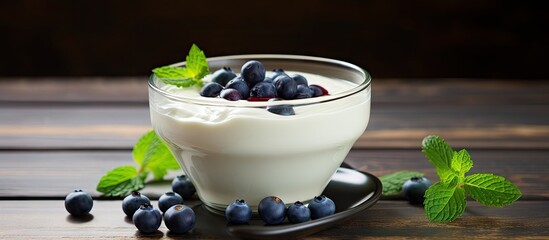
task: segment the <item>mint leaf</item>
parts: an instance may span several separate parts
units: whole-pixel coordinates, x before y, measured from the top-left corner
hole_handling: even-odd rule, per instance
[[[104,175],[100,180],[96,188],[96,190],[103,193],[107,196],[123,196],[127,195],[133,191],[141,190],[144,186],[144,182],[146,174],[139,175],[135,167],[131,166],[121,166],[115,168]]]
[[[180,168],[177,162],[169,150],[160,139],[153,130],[151,130],[140,138],[135,145],[132,152],[134,160],[140,165],[140,172],[149,171],[153,173],[155,179],[160,180],[167,174],[167,170],[176,170]]]
[[[465,149],[463,149],[458,152],[454,152],[451,162],[451,168],[457,172],[458,172],[460,176],[464,176],[473,166],[473,163],[469,154]]]
[[[463,214],[466,205],[465,190],[457,185],[452,185],[441,182],[438,182],[428,188],[425,194],[424,208],[429,220],[433,222],[449,222],[454,220]]]
[[[189,78],[189,79],[194,77],[194,73],[190,71],[186,68],[170,66],[162,66],[164,67],[159,67],[152,70],[155,75],[159,78],[166,79],[171,79],[175,80],[180,79],[185,79]]]
[[[186,65],[187,69],[193,73],[193,77],[196,79],[201,79],[209,73],[209,67],[204,52],[195,44],[193,44],[186,58]]]
[[[466,192],[474,199],[480,203],[487,206],[501,207],[513,203],[521,197],[521,192],[515,185],[500,176],[484,173],[469,175],[465,179],[465,183],[464,187]]]
[[[402,191],[402,187],[404,183],[405,182],[413,177],[423,177],[423,174],[419,172],[407,171],[400,171],[387,175],[381,176],[380,179],[382,183],[382,188],[383,186],[382,193],[384,195],[391,195],[400,193]]]
[[[186,58],[186,67],[165,66],[153,69],[155,76],[162,80],[164,83],[184,88],[194,86],[194,85],[201,86],[203,85],[202,78],[209,73],[209,68],[207,60],[205,55],[203,51],[199,49],[197,45],[193,44]]]
[[[435,167],[437,174],[441,179],[445,179],[455,171],[451,168],[451,164],[454,152],[450,146],[442,139],[439,136],[431,135],[424,138],[422,142],[422,151],[428,159]]]

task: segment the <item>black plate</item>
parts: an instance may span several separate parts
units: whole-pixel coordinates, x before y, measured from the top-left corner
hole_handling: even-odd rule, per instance
[[[341,167],[337,171],[323,193],[334,201],[336,205],[336,214],[326,217],[298,224],[285,223],[281,225],[273,226],[267,226],[255,215],[248,225],[230,225],[223,215],[211,211],[201,204],[194,206],[197,222],[193,231],[197,236],[202,233],[213,234],[222,236],[254,239],[277,238],[296,238],[303,237],[339,224],[356,214],[362,212],[375,204],[381,195],[382,187],[380,180],[376,177],[368,173],[357,171],[349,168]]]

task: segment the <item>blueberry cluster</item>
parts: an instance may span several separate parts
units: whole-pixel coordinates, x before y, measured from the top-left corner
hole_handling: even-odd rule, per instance
[[[268,225],[277,225],[283,223],[287,217],[290,223],[299,223],[324,217],[335,213],[335,203],[329,198],[323,195],[313,198],[308,207],[300,201],[298,201],[286,208],[285,204],[280,198],[273,196],[266,197],[260,201],[258,208],[258,212],[262,220]],[[233,224],[243,224],[248,223],[252,215],[252,208],[243,200],[237,200],[227,207],[225,213],[228,221]]]
[[[255,101],[266,101],[271,99],[280,100],[287,100],[308,98],[322,96],[328,94],[327,90],[320,86],[316,85],[309,85],[307,79],[301,75],[297,74],[287,75],[283,69],[274,69],[271,76],[266,76],[265,68],[260,61],[252,60],[245,63],[241,69],[240,75],[235,74],[232,69],[228,67],[224,67],[216,71],[212,75],[211,82],[204,85],[199,94],[204,97],[220,97],[232,101],[242,100]],[[271,112],[283,115],[294,115],[286,108],[290,105],[276,108]]]

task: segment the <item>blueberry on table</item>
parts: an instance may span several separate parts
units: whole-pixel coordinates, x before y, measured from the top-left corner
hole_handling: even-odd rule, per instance
[[[223,86],[218,83],[214,82],[211,82],[206,84],[201,88],[200,93],[200,95],[204,97],[218,97],[220,93],[223,89]]]
[[[178,194],[184,199],[188,199],[192,197],[195,194],[196,190],[193,184],[189,178],[185,175],[181,175],[176,177],[175,177],[172,182],[172,191]]]
[[[432,185],[431,183],[427,178],[423,177],[412,177],[412,178],[408,180],[404,183],[402,188],[403,190],[404,195],[408,201],[412,204],[423,204],[424,200],[425,200],[424,196],[427,189]]]
[[[290,223],[299,223],[308,221],[311,219],[310,214],[311,214],[309,208],[299,201],[297,201],[288,208],[287,213],[287,217]]]
[[[284,202],[279,198],[274,196],[270,196],[261,200],[258,206],[258,212],[261,218],[266,224],[270,225],[274,225],[281,224],[284,220],[286,216],[286,208]]]
[[[298,85],[297,88],[296,92],[295,99],[300,99],[309,98],[313,97],[314,93],[314,91],[307,86],[303,85]]]
[[[250,97],[267,98],[271,98],[276,97],[277,91],[275,86],[273,83],[265,82],[260,82],[255,85],[254,85],[250,91]]]
[[[276,78],[273,81],[277,91],[277,96],[278,96],[284,99],[293,99],[295,96],[297,92],[297,88],[298,86],[296,82],[290,77],[286,75],[281,75]]]
[[[122,202],[122,208],[124,212],[128,217],[132,217],[136,211],[140,208],[141,205],[146,204],[150,204],[150,199],[146,196],[137,191],[134,191],[129,195],[124,198]]]
[[[93,200],[90,194],[81,190],[74,190],[74,191],[68,194],[65,198],[65,207],[68,212],[72,215],[77,217],[82,216],[88,213],[89,213],[93,206]]]
[[[247,62],[242,66],[241,71],[241,76],[246,83],[248,83],[249,86],[253,86],[259,82],[263,81],[266,73],[263,65],[260,61],[252,60]]]
[[[173,233],[178,234],[182,234],[187,232],[191,230],[195,225],[196,221],[196,217],[194,211],[190,208],[184,205],[179,204],[171,207],[164,213],[164,221],[167,228]]]
[[[225,211],[225,215],[228,221],[233,224],[243,224],[248,223],[252,216],[252,210],[250,206],[244,201],[246,200],[239,199],[232,203],[233,204],[228,205]]]
[[[250,90],[248,85],[241,77],[237,77],[228,82],[226,86],[225,85],[225,90],[228,89],[234,89],[238,91],[240,93],[241,99],[247,99],[249,96],[249,92]]]
[[[140,232],[148,234],[149,233],[153,233],[157,231],[161,224],[162,220],[162,215],[158,209],[152,207],[152,205],[146,203],[142,205],[135,213],[132,218],[133,223]]]
[[[233,70],[229,67],[224,67],[214,72],[212,75],[211,81],[220,84],[221,86],[225,86],[228,82],[238,76],[232,71]]]
[[[225,89],[220,93],[220,97],[225,99],[228,100],[233,101],[237,101],[242,99],[240,92],[235,89]]]
[[[299,74],[293,74],[289,76],[298,84],[296,85],[303,85],[308,86],[308,82],[306,78],[303,76]]]
[[[321,196],[317,196],[313,198],[308,207],[309,207],[311,214],[311,219],[316,219],[324,217],[331,215],[335,213],[335,203],[329,198],[323,195]]]
[[[172,192],[166,192],[165,194],[161,195],[158,201],[158,206],[160,210],[160,211],[164,212],[172,206],[179,204],[183,204],[183,199],[179,194]]]

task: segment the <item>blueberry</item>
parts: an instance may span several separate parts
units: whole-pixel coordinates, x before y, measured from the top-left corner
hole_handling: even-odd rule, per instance
[[[225,99],[228,100],[233,101],[237,101],[242,99],[242,97],[239,91],[235,89],[225,89],[220,93],[220,97]]]
[[[266,78],[262,81],[266,82],[273,83],[273,78],[269,77],[264,77]]]
[[[153,233],[157,231],[161,224],[162,220],[162,215],[158,209],[152,207],[153,206],[147,203],[141,205],[135,213],[132,218],[134,224],[140,232],[145,233]]]
[[[241,70],[241,75],[244,80],[249,86],[253,86],[259,82],[263,81],[265,77],[265,69],[262,63],[258,61],[254,60],[246,62],[242,67]]]
[[[310,215],[311,213],[308,207],[303,204],[302,202],[298,201],[292,205],[288,208],[287,213],[288,220],[292,223],[299,223],[308,221],[311,219]]]
[[[313,97],[323,96],[324,94],[321,88],[315,85],[312,85],[308,87],[313,91]]]
[[[318,196],[314,197],[312,201],[309,204],[309,208],[311,212],[311,219],[316,219],[331,215],[335,213],[335,203],[329,198],[323,195],[322,196]]]
[[[183,199],[179,194],[172,192],[166,192],[165,194],[161,195],[158,201],[158,206],[160,210],[160,211],[164,212],[172,206],[178,204],[183,204]]]
[[[238,91],[243,99],[247,99],[249,96],[249,89],[248,85],[241,77],[237,77],[228,82],[226,86],[224,87],[227,89],[234,89]]]
[[[298,85],[297,87],[296,96],[295,94],[295,99],[300,99],[309,98],[313,97],[314,93],[314,91],[307,86],[303,85]]]
[[[275,114],[286,116],[295,115],[295,112],[292,106],[293,105],[286,104],[282,104],[284,105],[279,105],[269,106],[267,107],[267,111],[268,111]],[[277,98],[271,98],[273,99],[269,99],[269,101],[278,101],[282,99]]]
[[[210,82],[210,83],[205,84],[200,91],[200,95],[204,97],[218,97],[220,93],[223,89],[223,86],[218,83],[214,82]]]
[[[252,216],[252,210],[250,206],[244,201],[246,200],[237,200],[231,204],[227,207],[225,211],[225,215],[228,221],[233,224],[243,224],[248,223]]]
[[[297,84],[293,79],[286,75],[281,75],[276,78],[273,81],[277,91],[277,96],[278,96],[284,99],[293,99],[297,93],[297,89],[298,85]]]
[[[90,194],[81,190],[74,190],[74,191],[68,194],[65,198],[65,207],[68,212],[72,215],[77,217],[82,216],[88,213],[89,213],[93,206],[93,200]]]
[[[270,78],[274,80],[277,77],[281,75],[286,75],[287,77],[287,75],[284,70],[279,68],[280,69],[273,69],[273,73],[271,74]]]
[[[267,98],[271,98],[276,97],[277,92],[274,84],[273,83],[265,82],[260,82],[255,85],[254,85],[250,91],[250,96],[252,97]]]
[[[421,204],[424,202],[424,198],[425,192],[431,185],[431,183],[427,178],[423,177],[412,177],[412,178],[406,181],[403,185],[403,191],[404,195],[408,200],[411,204]]]
[[[233,70],[229,67],[224,67],[214,72],[212,75],[211,81],[219,84],[223,86],[225,86],[228,82],[238,76],[232,71]]]
[[[172,184],[172,191],[178,194],[184,199],[188,199],[192,197],[196,191],[196,190],[193,184],[190,180],[186,175],[180,175],[173,179]]]
[[[308,86],[308,82],[306,78],[303,76],[299,74],[293,74],[289,76],[298,84],[296,85],[303,85]]]
[[[196,221],[196,217],[194,211],[190,208],[184,205],[179,204],[171,207],[164,213],[164,221],[167,228],[172,232],[176,234],[182,234],[187,232],[191,230],[195,225]]]
[[[265,223],[269,225],[275,225],[280,224],[284,221],[286,214],[286,208],[283,201],[279,197],[270,196],[261,200],[258,206],[258,212],[260,216]]]
[[[146,196],[141,194],[140,192],[134,191],[129,195],[124,198],[122,204],[122,208],[124,212],[127,216],[132,217],[136,211],[140,208],[141,205],[146,204],[150,204],[150,199]]]

